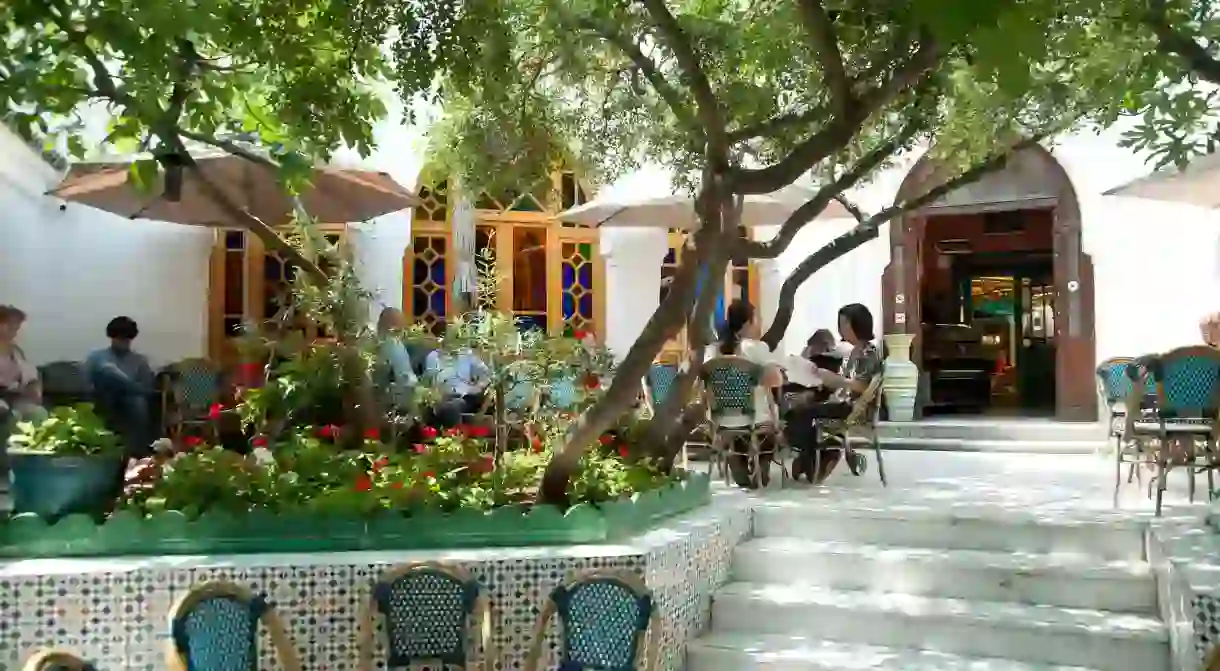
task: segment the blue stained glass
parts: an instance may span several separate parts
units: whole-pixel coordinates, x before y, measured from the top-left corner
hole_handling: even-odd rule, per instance
[[[442,287],[446,286],[445,262],[444,259],[438,259],[433,264],[431,270],[431,280]]]
[[[563,311],[563,317],[565,320],[569,319],[574,315],[576,308],[575,301],[570,293],[564,292],[563,295],[562,307]]]
[[[446,296],[444,291],[437,291],[430,295],[429,300],[431,309],[438,317],[445,317],[445,300]]]
[[[565,262],[561,265],[562,269],[562,287],[565,291],[571,288],[575,280],[575,273],[570,263]]]
[[[580,285],[587,290],[591,290],[593,286],[592,277],[592,264],[586,263],[581,266],[578,271],[578,276]]]
[[[412,312],[412,317],[419,318],[427,313],[429,297],[428,294],[421,289],[417,287],[413,289]]]
[[[415,259],[413,262],[413,283],[417,285],[423,283],[428,278],[428,265],[421,260]]]
[[[591,294],[584,294],[579,298],[580,314],[587,319],[592,319],[593,315],[593,302]]]

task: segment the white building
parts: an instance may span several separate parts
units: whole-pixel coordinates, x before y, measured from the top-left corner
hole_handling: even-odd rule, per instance
[[[882,228],[879,237],[818,273],[802,290],[783,348],[795,353],[815,328],[835,328],[837,310],[846,303],[862,302],[877,316],[877,332],[918,331],[921,321],[971,321],[991,299],[1018,296],[1020,308],[984,318],[992,332],[1009,334],[1007,364],[1027,367],[1026,382],[1053,391],[1060,419],[1084,419],[1094,412],[1092,368],[1107,357],[1148,353],[1199,342],[1199,317],[1218,309],[1215,298],[1220,282],[1220,216],[1197,208],[1102,195],[1106,191],[1150,171],[1141,158],[1116,146],[1111,135],[1067,137],[1050,151],[1031,151],[1003,172],[941,200],[936,206]],[[0,131],[0,205],[4,214],[0,252],[0,303],[16,304],[30,315],[20,341],[35,363],[81,358],[104,341],[103,328],[113,315],[131,315],[142,327],[138,347],[159,364],[195,356],[226,357],[225,332],[241,319],[258,319],[278,276],[278,262],[234,233],[126,219],[43,195],[61,176],[8,131]],[[493,245],[506,276],[500,305],[553,330],[594,330],[617,352],[629,347],[658,302],[663,267],[670,268],[679,239],[665,230],[581,229],[560,225],[551,214],[587,198],[592,189],[568,172],[545,178],[532,193],[473,196],[477,246]],[[400,306],[417,319],[441,320],[451,308],[454,275],[453,208],[444,184],[418,184],[424,146],[418,134],[391,119],[377,128],[379,151],[362,166],[384,171],[424,195],[427,206],[360,224],[330,226],[329,233],[352,247],[366,286],[375,292],[379,306]],[[756,303],[768,322],[782,281],[799,260],[855,223],[844,220],[813,222],[780,259],[734,270],[729,284]],[[927,188],[932,165],[912,158],[853,195],[870,212]]]

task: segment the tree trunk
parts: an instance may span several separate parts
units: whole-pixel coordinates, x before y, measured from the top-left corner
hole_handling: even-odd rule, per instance
[[[813,274],[832,262],[877,237],[879,223],[865,223],[858,225],[846,233],[836,238],[803,260],[783,283],[778,300],[777,310],[773,322],[761,340],[775,350],[790,324],[795,304],[796,292]]]

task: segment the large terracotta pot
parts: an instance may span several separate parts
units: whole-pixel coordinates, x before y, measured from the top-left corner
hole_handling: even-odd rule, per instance
[[[887,355],[884,361],[884,374],[882,388],[890,421],[904,422],[913,420],[920,372],[917,366],[910,358],[910,352],[915,335],[907,333],[885,334],[884,339]]]

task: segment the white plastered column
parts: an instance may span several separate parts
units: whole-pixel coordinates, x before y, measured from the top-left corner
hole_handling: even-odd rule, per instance
[[[634,343],[659,304],[661,280],[661,266],[668,249],[668,232],[663,228],[603,228],[600,232],[600,249],[605,265],[606,284],[604,342],[618,359],[622,358]]]

